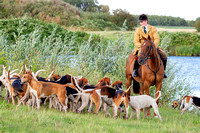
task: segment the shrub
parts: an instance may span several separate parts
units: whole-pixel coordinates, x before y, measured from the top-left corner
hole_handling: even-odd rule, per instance
[[[2,30],[8,35],[8,39],[10,42],[17,41],[14,39],[16,39],[14,35],[18,36],[20,33],[20,35],[24,35],[26,36],[32,32],[36,29],[40,28],[40,34],[39,39],[42,40],[48,36],[50,36],[54,31],[54,38],[56,37],[60,37],[63,42],[64,40],[71,43],[72,37],[75,41],[73,43],[74,48],[78,47],[84,40],[88,40],[90,36],[90,35],[85,32],[79,31],[74,32],[70,31],[68,31],[62,27],[56,24],[52,23],[46,23],[40,20],[36,20],[28,18],[24,18],[22,19],[10,19],[0,20],[0,30]],[[91,42],[95,44],[96,43],[100,41],[100,36],[98,35],[93,35]],[[75,48],[74,51],[76,51]],[[19,29],[20,26],[20,31]]]
[[[169,50],[169,55],[184,56],[199,56],[200,54],[200,48],[198,44],[199,44],[200,40],[200,35],[196,33],[179,32],[175,32],[171,33],[167,32],[159,32],[159,37],[160,35],[161,41],[164,37],[168,36],[171,40],[168,45],[167,50],[168,52]]]
[[[127,12],[127,11],[121,9],[117,9],[113,11],[113,15],[110,17],[111,21],[112,22],[117,25],[117,26],[122,27],[125,20],[126,20],[127,24],[127,30],[133,30],[137,25],[135,21],[132,20],[134,20],[134,16]]]
[[[199,33],[200,31],[200,16],[199,18],[197,18],[195,23],[195,27]]]

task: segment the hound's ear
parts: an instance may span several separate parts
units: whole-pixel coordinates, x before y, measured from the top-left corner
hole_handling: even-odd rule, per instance
[[[113,88],[116,84],[116,83],[115,81],[112,85]]]

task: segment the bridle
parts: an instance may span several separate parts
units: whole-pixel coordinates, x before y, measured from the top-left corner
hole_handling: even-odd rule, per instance
[[[154,42],[150,41],[151,42],[151,46],[148,52],[148,54],[143,53],[145,52],[139,52],[145,56],[145,60],[150,59],[157,58],[159,57],[149,57],[150,54],[153,49],[153,43]],[[144,41],[144,42],[145,43],[147,40]]]
[[[144,65],[153,72],[155,76],[154,85],[156,84],[156,75],[159,70],[160,70],[161,66],[161,60],[160,63],[158,70],[157,69],[157,59],[156,62],[156,71],[155,71],[150,68],[147,60],[150,59],[158,58],[158,56],[154,57],[150,57],[150,54],[153,49],[153,41],[149,41],[151,42],[151,46],[148,52],[148,54],[143,53],[145,52],[139,52],[145,56],[145,61],[147,61],[147,65]],[[147,40],[144,41],[144,42],[145,43]]]

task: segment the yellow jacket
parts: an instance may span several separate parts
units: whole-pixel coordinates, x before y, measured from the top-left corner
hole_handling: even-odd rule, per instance
[[[142,36],[146,38],[148,38],[148,34],[156,46],[157,47],[158,47],[159,41],[159,36],[156,28],[155,27],[148,24],[148,27],[147,32],[145,35],[143,28],[144,27],[139,27],[135,33],[134,40],[134,44],[136,47],[134,54],[139,48],[140,50],[141,44],[144,42],[144,38],[143,40]]]

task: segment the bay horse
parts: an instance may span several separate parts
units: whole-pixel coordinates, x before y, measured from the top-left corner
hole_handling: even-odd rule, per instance
[[[133,55],[134,51],[128,56],[126,64],[126,80],[127,78],[126,85],[128,89],[131,84],[133,79],[133,92],[141,95],[145,93],[146,95],[150,95],[149,87],[155,85],[156,87],[156,92],[161,90],[162,85],[162,81],[164,77],[164,69],[163,64],[159,55],[157,51],[157,49],[155,45],[151,39],[149,35],[148,38],[142,38],[145,40],[141,45],[141,52],[138,53],[138,61],[139,65],[140,65],[137,73],[138,75],[137,77],[133,77],[132,75],[134,63],[136,58],[137,57]],[[155,96],[156,98],[158,97],[158,93],[157,92]],[[157,102],[158,105],[159,100],[159,98],[156,102]]]

